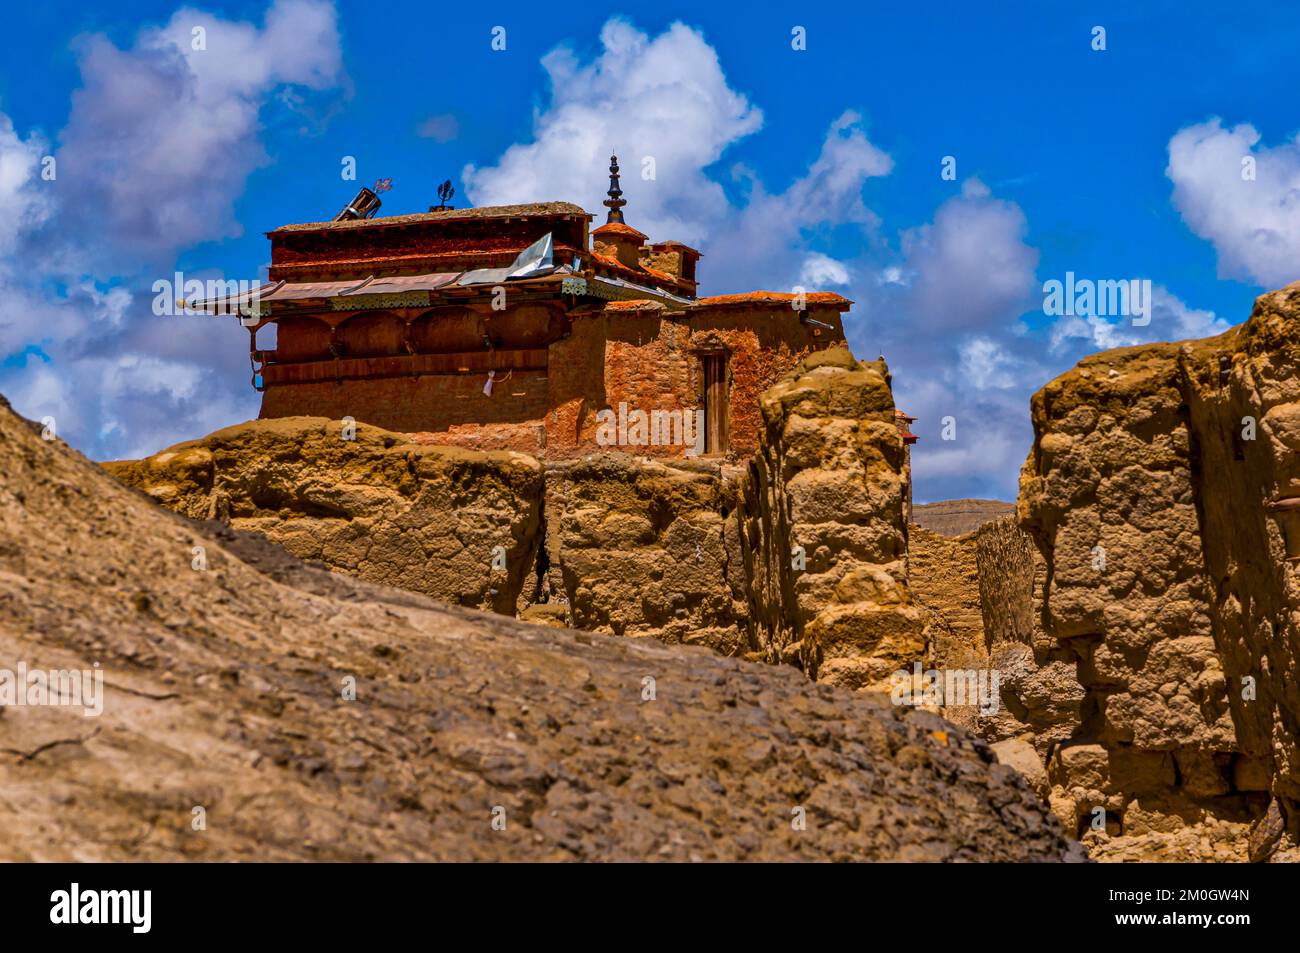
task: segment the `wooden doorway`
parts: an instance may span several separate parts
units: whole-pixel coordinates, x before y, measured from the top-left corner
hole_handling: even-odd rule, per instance
[[[724,352],[702,354],[700,358],[702,367],[705,428],[704,454],[724,454],[728,446],[729,396],[727,366],[728,354]]]

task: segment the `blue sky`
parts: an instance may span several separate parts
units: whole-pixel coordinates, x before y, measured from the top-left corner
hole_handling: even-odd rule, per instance
[[[383,214],[425,210],[443,178],[454,180],[457,205],[568,198],[598,208],[603,158],[618,149],[626,169],[653,154],[657,178],[627,177],[627,220],[655,238],[679,238],[700,246],[705,292],[816,285],[857,301],[846,327],[858,356],[888,358],[899,404],[917,415],[916,498],[1015,497],[1016,473],[1030,445],[1028,396],[1083,355],[1113,344],[1208,335],[1247,318],[1254,295],[1292,280],[1300,244],[1300,152],[1294,90],[1295,18],[1269,6],[1180,3],[814,4],[669,4],[543,9],[530,5],[329,4],[321,0],[267,0],[255,3],[39,4],[13,10],[0,90],[0,388],[28,417],[55,416],[61,435],[96,458],[139,455],[256,414],[242,329],[150,314],[151,282],[172,272],[257,278],[270,253],[262,232],[288,222],[330,217],[358,185],[340,180],[341,158],[355,156],[360,184],[391,176]],[[1135,329],[1122,317],[1081,323],[1043,314],[1041,284],[1068,272],[1096,279],[1149,279],[1157,289],[1151,325]],[[59,160],[54,182],[39,178],[43,156]],[[207,29],[205,51],[188,49],[193,26]],[[791,49],[792,27],[806,28],[807,50]],[[1257,179],[1242,181],[1239,161],[1256,159]],[[492,50],[492,27],[506,27],[506,50]],[[956,418],[956,440],[940,439],[943,417]],[[956,158],[956,180],[940,177],[943,156]],[[1093,50],[1093,27],[1105,27],[1106,50]]]

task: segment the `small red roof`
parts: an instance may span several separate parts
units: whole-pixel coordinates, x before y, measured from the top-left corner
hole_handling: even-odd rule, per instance
[[[592,236],[619,236],[637,240],[639,242],[647,241],[647,236],[636,229],[623,223],[607,223],[592,231]]]
[[[635,268],[624,265],[615,258],[595,252],[590,252],[587,257],[605,268],[634,277],[641,277],[650,276],[662,282],[677,283],[679,279],[664,271],[647,267],[639,264]]]
[[[788,293],[765,291],[755,291],[746,293],[711,296],[698,299],[696,303],[702,306],[719,306],[757,304],[788,304],[796,298],[795,293]],[[829,292],[812,292],[804,294],[804,299],[809,306],[833,306],[839,310],[848,310],[852,302],[838,294]]]
[[[666,248],[676,248],[692,254],[697,258],[702,257],[701,253],[696,249],[677,240],[671,239],[654,243],[650,247],[655,250]]]
[[[662,301],[639,299],[631,300],[612,300],[605,303],[604,310],[609,311],[661,311],[665,308]]]

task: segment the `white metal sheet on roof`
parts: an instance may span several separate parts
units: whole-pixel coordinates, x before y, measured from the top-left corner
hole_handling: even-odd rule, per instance
[[[486,268],[469,271],[460,276],[458,283],[462,285],[485,284],[495,284],[514,278],[528,278],[549,274],[555,270],[553,255],[553,240],[552,233],[548,233],[520,252],[509,266],[498,268]]]
[[[377,278],[361,283],[353,283],[352,287],[339,293],[340,296],[351,294],[392,294],[408,291],[435,290],[453,282],[460,276],[461,272],[433,273],[411,276]]]

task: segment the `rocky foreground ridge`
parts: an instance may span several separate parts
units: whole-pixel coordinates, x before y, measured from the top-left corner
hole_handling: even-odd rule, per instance
[[[694,648],[557,630],[459,608],[306,565],[257,536],[171,514],[0,405],[0,669],[97,669],[105,679],[102,715],[46,705],[0,707],[0,860],[781,859],[962,860],[1063,860],[1082,856],[1014,769],[996,763],[987,745],[927,714],[810,681],[792,668],[755,665]],[[404,481],[421,479],[423,457],[392,456],[377,482],[397,497]],[[484,510],[473,515],[507,544],[536,514]],[[447,493],[485,476],[469,461],[434,453]],[[336,513],[359,493],[347,486],[308,494],[320,511]],[[528,462],[505,459],[502,470],[525,485],[538,476]]]

